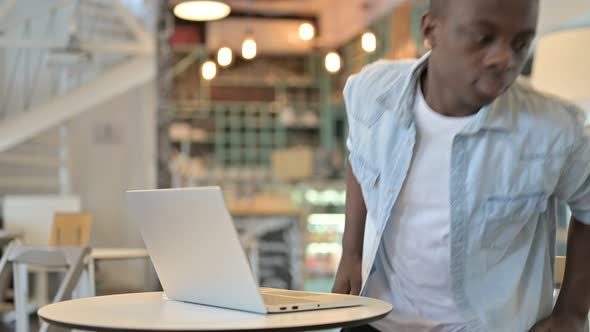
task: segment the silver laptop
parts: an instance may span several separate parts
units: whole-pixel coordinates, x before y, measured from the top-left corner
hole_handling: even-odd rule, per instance
[[[133,217],[139,226],[144,241],[165,293],[169,299],[259,313],[277,313],[353,306],[362,305],[365,301],[360,297],[336,294],[293,291],[265,288],[259,288],[257,282],[253,276],[230,215],[226,207],[221,191],[217,186],[199,188],[133,191],[127,191],[127,199]]]

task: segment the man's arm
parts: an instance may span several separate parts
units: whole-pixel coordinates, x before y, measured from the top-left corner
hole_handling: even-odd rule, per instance
[[[362,282],[361,271],[363,245],[366,214],[367,212],[363,197],[361,188],[351,168],[350,162],[348,162],[347,171],[346,201],[345,204],[345,229],[342,244],[343,250],[334,285],[332,292],[337,293],[359,295]]]
[[[588,313],[590,309],[590,265],[588,259],[590,256],[590,226],[583,223],[572,217],[570,224],[568,237],[566,267],[563,284],[558,299],[551,316],[547,319],[535,325],[531,332],[561,332],[570,331],[575,332],[579,331],[587,332],[585,325]]]
[[[583,223],[572,217],[569,229],[567,249],[566,269],[563,284],[558,300],[554,309],[554,314],[564,314],[569,316],[578,318],[585,321],[590,309],[590,263],[588,259],[590,258],[590,226]]]

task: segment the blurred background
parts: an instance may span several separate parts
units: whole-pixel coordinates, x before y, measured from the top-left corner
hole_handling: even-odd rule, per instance
[[[418,58],[428,51],[419,30],[420,18],[429,3],[425,0],[238,0],[216,1],[97,0],[0,0],[0,188],[2,229],[7,232],[6,244],[15,239],[33,245],[48,245],[56,224],[56,213],[81,214],[91,218],[86,245],[96,249],[92,292],[102,294],[159,289],[159,285],[136,226],[130,219],[124,198],[124,190],[219,185],[222,189],[254,271],[263,287],[330,291],[342,250],[340,245],[344,224],[345,178],[347,128],[342,92],[346,78],[374,60]],[[542,0],[539,34],[521,79],[547,92],[567,98],[590,111],[590,2],[586,0]],[[46,294],[59,282],[50,277],[35,277],[31,283],[32,305],[47,303]],[[565,225],[561,225],[559,250],[564,250]],[[12,294],[3,295],[9,312]]]

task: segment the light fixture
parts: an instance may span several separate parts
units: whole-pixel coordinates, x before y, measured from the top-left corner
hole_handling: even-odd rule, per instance
[[[308,41],[314,38],[315,34],[315,29],[313,25],[309,23],[304,23],[300,25],[299,30],[299,36],[302,40],[307,41]]]
[[[215,62],[208,60],[210,61],[207,61],[202,65],[201,72],[202,75],[205,80],[211,80],[216,77],[217,71],[217,67],[215,63]]]
[[[329,73],[334,73],[338,72],[341,68],[341,60],[340,55],[335,52],[331,52],[326,55],[325,60],[325,67]]]
[[[375,34],[371,32],[367,32],[365,33],[364,33],[361,39],[361,44],[364,51],[368,53],[374,53],[377,47],[377,40]]]
[[[223,47],[218,50],[217,57],[217,61],[220,66],[225,67],[229,66],[232,62],[233,58],[233,54],[231,49],[228,47]]]
[[[256,42],[252,37],[248,37],[243,41],[242,48],[242,57],[247,60],[250,60],[256,57],[257,53],[257,46]]]
[[[230,14],[231,10],[230,6],[223,2],[214,0],[213,1],[195,0],[190,0],[188,1],[182,1],[175,6],[173,10],[175,16],[184,20],[197,21],[209,21],[218,20],[226,17]]]

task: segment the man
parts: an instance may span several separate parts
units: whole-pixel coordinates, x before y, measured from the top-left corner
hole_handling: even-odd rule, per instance
[[[395,308],[385,319],[352,331],[437,332],[480,331],[503,332],[583,332],[590,304],[590,188],[590,137],[583,129],[584,119],[581,111],[566,103],[534,91],[515,80],[524,65],[537,24],[539,4],[537,0],[432,0],[429,10],[421,19],[422,33],[431,46],[431,52],[417,62],[380,62],[370,65],[348,80],[344,91],[349,124],[346,217],[342,259],[338,269],[333,292],[360,294],[389,301]],[[558,202],[567,202],[572,212],[565,280],[557,304],[552,307],[556,209]]]

